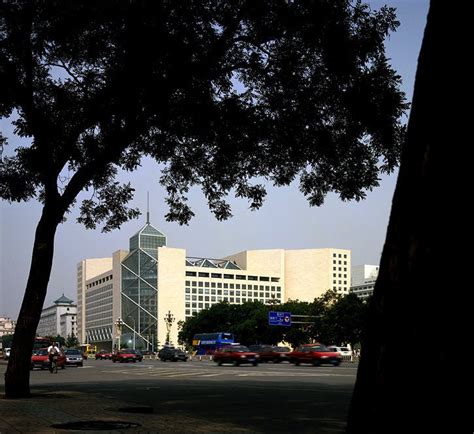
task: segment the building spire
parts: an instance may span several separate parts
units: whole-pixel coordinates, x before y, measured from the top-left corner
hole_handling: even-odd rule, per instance
[[[147,219],[146,224],[150,224],[149,213],[149,192],[147,192]]]

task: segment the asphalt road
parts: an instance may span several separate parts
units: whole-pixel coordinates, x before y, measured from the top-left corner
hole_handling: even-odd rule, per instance
[[[295,366],[290,364],[261,364],[257,366],[218,366],[210,361],[176,362],[166,362],[147,360],[140,363],[113,363],[109,360],[104,361],[88,360],[82,368],[68,367],[57,374],[51,374],[47,371],[36,370],[31,373],[30,381],[33,392],[36,387],[43,389],[87,392],[99,396],[124,398],[132,405],[139,407],[149,407],[137,417],[146,417],[146,411],[174,415],[179,422],[179,415],[200,417],[207,415],[215,421],[229,423],[247,430],[258,432],[297,432],[328,433],[343,432],[350,400],[355,380],[357,364],[344,363],[338,367],[314,367],[310,365]],[[2,364],[0,374],[7,368]]]

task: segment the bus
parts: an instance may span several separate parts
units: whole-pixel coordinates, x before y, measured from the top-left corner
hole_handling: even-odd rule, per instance
[[[51,344],[52,341],[51,338],[41,337],[35,337],[34,342],[33,350],[44,348],[48,348]]]
[[[97,352],[97,346],[92,344],[84,344],[79,346],[85,358],[88,358],[88,356],[95,355]]]
[[[213,354],[215,350],[221,348],[222,346],[227,345],[234,343],[234,336],[232,333],[224,332],[216,332],[214,333],[206,333],[198,334],[194,335],[192,343],[197,355]]]

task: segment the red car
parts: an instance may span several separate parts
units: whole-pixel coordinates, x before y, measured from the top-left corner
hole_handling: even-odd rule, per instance
[[[322,364],[330,364],[334,366],[339,366],[342,360],[342,356],[337,352],[330,351],[327,347],[321,344],[306,344],[300,346],[294,351],[289,354],[290,360],[297,365],[301,363],[309,363],[315,366],[319,366]]]
[[[124,363],[122,362],[127,362],[131,361],[135,363],[137,360],[136,354],[132,350],[128,350],[124,349],[112,354],[112,360],[114,363],[117,362]]]
[[[225,363],[231,363],[235,366],[245,363],[250,363],[254,366],[258,366],[259,356],[257,353],[249,351],[248,347],[241,345],[234,345],[230,346],[225,346],[220,349],[215,351],[213,359],[219,366]]]
[[[249,347],[250,351],[256,352],[259,356],[259,362],[268,362],[279,363],[283,361],[290,361],[289,355],[291,351],[290,348],[281,346],[261,345],[251,345]]]
[[[95,354],[95,359],[98,360],[103,360],[112,359],[112,354],[111,352],[107,352],[104,350],[101,351]]]
[[[44,349],[37,349],[33,351],[31,359],[31,371],[36,367],[43,369],[49,369],[50,364],[49,359],[49,355],[47,349],[43,348]],[[64,369],[66,364],[66,356],[61,350],[57,358],[57,364],[58,368]]]

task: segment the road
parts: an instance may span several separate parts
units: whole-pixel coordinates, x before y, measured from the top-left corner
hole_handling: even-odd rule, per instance
[[[149,407],[149,411],[175,416],[178,422],[180,416],[201,418],[205,416],[215,421],[230,424],[252,432],[302,432],[331,433],[343,431],[356,373],[357,364],[345,363],[338,367],[314,367],[310,365],[295,366],[286,363],[278,364],[261,364],[257,367],[249,366],[218,366],[209,361],[177,362],[166,362],[147,360],[140,363],[115,364],[110,361],[87,360],[82,368],[68,367],[55,375],[46,371],[36,370],[30,374],[32,389],[38,388],[51,390],[86,391],[94,396],[115,397],[126,400],[131,406]],[[146,414],[136,415],[145,418]],[[6,368],[2,365],[0,371]]]

